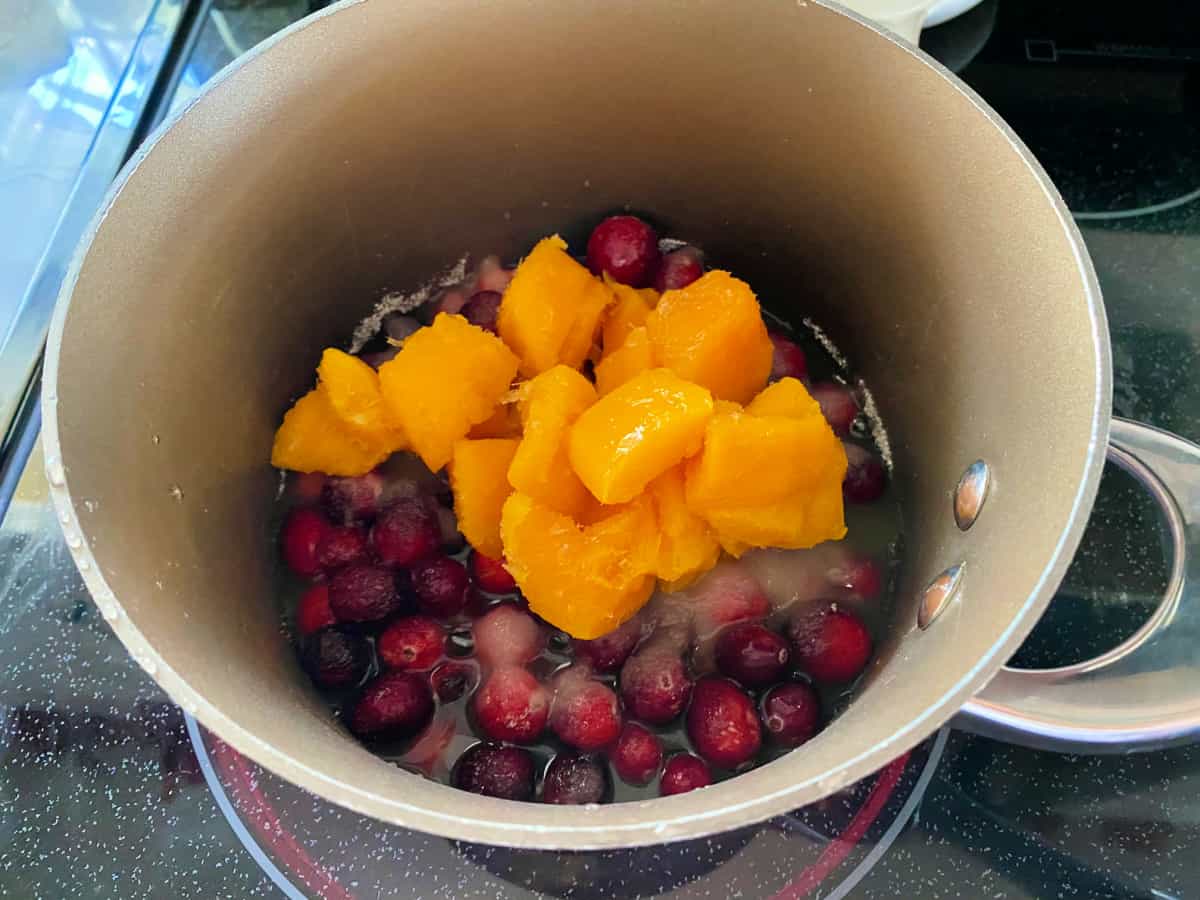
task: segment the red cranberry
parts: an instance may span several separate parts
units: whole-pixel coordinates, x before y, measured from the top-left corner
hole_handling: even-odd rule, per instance
[[[301,473],[297,472],[292,474],[289,480],[288,493],[300,503],[313,504],[320,500],[324,485],[327,477],[324,473],[319,472]]]
[[[769,737],[778,744],[793,747],[803,744],[817,733],[820,723],[820,704],[816,693],[809,684],[792,682],[777,685],[766,693],[762,699],[760,713],[763,726]]]
[[[652,228],[645,222],[634,216],[623,215],[606,218],[592,231],[587,244],[587,266],[596,275],[606,272],[617,282],[641,288],[648,283],[659,259],[657,236]]]
[[[292,571],[301,576],[312,577],[322,571],[317,552],[318,546],[325,533],[330,527],[329,522],[318,511],[307,508],[298,508],[290,512],[281,530],[281,540],[282,552],[285,562]]]
[[[525,749],[486,743],[479,743],[469,748],[459,759],[452,774],[452,782],[456,788],[474,793],[507,800],[526,801],[532,800],[534,795],[535,763],[532,755]]]
[[[716,677],[707,677],[696,682],[686,720],[687,733],[696,751],[711,764],[730,769],[734,769],[752,760],[760,748],[762,736],[759,721],[752,699],[731,681]]]
[[[651,649],[631,656],[621,669],[619,680],[621,698],[631,716],[653,724],[664,724],[679,716],[686,704],[693,685],[686,672],[682,658],[674,654]]]
[[[477,685],[479,673],[477,667],[471,663],[452,661],[448,661],[436,667],[431,674],[431,683],[434,691],[441,703],[450,703],[471,692]]]
[[[331,611],[340,622],[372,622],[381,620],[398,611],[403,603],[396,586],[394,573],[387,569],[367,564],[355,564],[342,569],[333,575],[329,582],[329,600]]]
[[[883,586],[883,575],[879,565],[873,558],[862,556],[850,556],[841,564],[831,569],[828,574],[829,582],[845,589],[851,594],[865,600],[872,600],[881,593]]]
[[[542,645],[542,634],[538,623],[527,613],[511,604],[505,603],[494,607],[472,624],[472,631],[476,653],[484,666],[520,665],[533,659],[540,652]]]
[[[337,621],[329,606],[329,589],[327,584],[318,584],[312,586],[303,594],[298,602],[295,615],[296,627],[300,636],[307,636],[332,625]]]
[[[397,500],[380,512],[371,533],[371,538],[379,558],[387,565],[409,566],[437,552],[441,545],[441,533],[437,514],[426,499],[412,497],[404,497]]]
[[[385,667],[390,669],[424,671],[432,668],[444,654],[446,638],[445,629],[436,621],[426,616],[409,616],[395,621],[384,630],[377,641],[377,650],[380,660]]]
[[[660,782],[660,795],[666,796],[684,793],[696,789],[706,787],[712,783],[712,775],[707,763],[690,753],[678,753],[667,760]]]
[[[479,291],[487,291],[502,292],[506,289],[512,278],[514,270],[503,267],[498,257],[494,256],[489,256],[481,260],[478,268],[475,289]]]
[[[348,477],[330,477],[326,480],[322,493],[322,504],[331,520],[339,524],[367,521],[375,517],[384,485],[383,479],[379,474],[372,472],[362,476]]]
[[[365,688],[351,712],[349,723],[351,731],[362,738],[389,741],[411,738],[421,732],[432,719],[434,708],[433,697],[426,681],[420,674],[409,672],[388,672],[371,681]]]
[[[619,736],[621,729],[621,715],[617,695],[606,685],[588,678],[585,671],[575,671],[573,666],[556,679],[556,692],[549,722],[551,728],[564,743],[584,751],[595,751],[611,745]]]
[[[522,743],[534,742],[542,733],[547,723],[550,704],[549,692],[527,671],[514,665],[495,670],[474,696],[474,712],[480,731],[486,736],[495,740]]]
[[[484,591],[495,594],[507,594],[516,591],[516,582],[504,566],[503,561],[486,556],[473,550],[470,557],[470,563],[472,574],[479,588]]]
[[[738,623],[723,630],[716,641],[715,660],[720,671],[748,688],[764,687],[777,681],[786,674],[790,655],[787,641],[781,636],[761,625],[750,623]]]
[[[450,557],[441,556],[427,559],[415,564],[411,571],[412,582],[419,607],[431,616],[448,617],[461,613],[469,600],[470,582],[465,566]]]
[[[877,499],[883,494],[886,483],[886,473],[881,460],[871,452],[855,444],[846,442],[844,446],[848,462],[848,466],[843,485],[843,493],[846,500],[853,503],[868,503]]]
[[[576,659],[587,660],[595,671],[603,673],[617,672],[636,647],[642,636],[642,620],[636,617],[627,621],[612,631],[598,638],[590,640],[573,639],[572,645]]]
[[[653,279],[653,287],[660,292],[683,288],[700,278],[704,272],[703,257],[699,249],[689,246],[685,246],[671,252],[662,257]]]
[[[627,783],[641,785],[649,783],[657,773],[662,763],[663,747],[660,738],[639,723],[629,722],[624,725],[615,747],[610,755],[610,760],[619,777]]]
[[[554,804],[581,804],[606,802],[611,792],[607,769],[593,757],[561,752],[550,762],[543,779],[542,802]]]
[[[855,614],[832,605],[822,605],[798,612],[789,623],[788,633],[792,643],[794,661],[798,667],[819,682],[843,683],[853,680],[864,670],[872,652],[872,641],[865,625]]]
[[[494,334],[498,333],[497,324],[497,318],[502,296],[499,292],[492,290],[481,290],[470,297],[462,308],[461,313],[469,323]]]
[[[315,683],[324,688],[345,688],[359,683],[366,674],[370,663],[369,647],[365,638],[328,627],[313,634],[305,641],[302,653],[302,664]]]
[[[355,525],[329,527],[325,532],[317,544],[317,558],[323,570],[330,571],[355,563],[364,561],[368,555],[367,533],[362,527]]]
[[[793,341],[775,332],[770,332],[769,336],[773,346],[773,360],[770,381],[776,381],[786,377],[790,377],[803,380],[807,375],[807,362],[803,350]]]
[[[695,617],[695,629],[698,636],[703,637],[721,627],[739,621],[764,618],[770,611],[770,603],[759,581],[741,564],[734,562],[727,562],[719,564],[696,584],[683,593],[690,597]]]
[[[848,435],[855,420],[859,413],[859,405],[851,388],[843,384],[835,382],[819,382],[810,388],[811,395],[818,403],[825,418],[835,433],[842,438]]]

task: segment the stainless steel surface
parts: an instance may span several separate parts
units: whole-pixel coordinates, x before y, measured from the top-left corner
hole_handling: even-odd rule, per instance
[[[963,585],[964,565],[961,563],[950,567],[940,574],[921,592],[917,618],[918,627],[922,630],[929,628],[938,617],[949,608],[952,603],[958,599]]]
[[[974,524],[986,501],[991,482],[990,469],[984,461],[976,460],[965,470],[956,487],[954,495],[954,514],[956,523],[961,531],[966,531]]]
[[[48,347],[45,402],[48,477],[68,541],[99,608],[136,658],[190,713],[250,757],[306,788],[360,812],[439,834],[501,844],[578,849],[669,841],[721,831],[824,797],[884,764],[934,731],[1003,665],[1046,606],[1081,536],[1103,461],[1110,396],[1107,333],[1093,273],[1062,203],[1032,158],[975,96],[912,50],[825,6],[761,2],[753,14],[718,1],[598,10],[581,0],[558,4],[552,21],[533,8],[460,3],[432,5],[357,2],[316,17],[233,68],[136,158],[72,269]],[[341,340],[384,290],[416,284],[464,252],[515,255],[535,237],[558,229],[576,241],[597,215],[627,205],[656,212],[667,230],[693,240],[769,295],[791,298],[776,313],[821,321],[858,364],[887,422],[910,534],[894,631],[850,707],[802,751],[698,793],[580,812],[473,797],[410,775],[378,760],[340,731],[298,672],[272,606],[268,506],[278,478],[264,462],[280,409],[312,378],[310,349]],[[946,487],[969,458],[987,458],[998,474],[988,514],[966,535],[946,515]],[[954,613],[926,632],[914,628],[919,587],[959,559],[972,574]],[[519,113],[490,121],[486,152],[477,151],[476,112],[494,102],[494,60],[455,51],[506,34],[505,105]],[[579,35],[586,35],[592,65],[576,67]],[[935,141],[913,120],[938,123]],[[91,403],[100,384],[109,402]]]
[[[1169,746],[1193,740],[1200,734],[1200,554],[1200,446],[1156,428],[1116,418],[1110,433],[1110,458],[1137,478],[1160,506],[1174,548],[1170,577],[1163,599],[1153,616],[1132,636],[1102,656],[1077,664],[1049,670],[1004,669],[963,711],[954,723],[968,730],[1039,748],[1063,751],[1120,752]]]

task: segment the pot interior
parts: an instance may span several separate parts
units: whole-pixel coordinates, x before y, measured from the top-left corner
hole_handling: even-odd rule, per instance
[[[977,99],[917,54],[818,2],[554,4],[402,3],[344,4],[258,53],[223,78],[138,158],[95,233],[57,318],[48,360],[47,439],[67,473],[59,499],[86,540],[80,567],[118,634],[180,703],[238,749],[310,790],[370,815],[449,836],[516,845],[577,848],[664,841],[725,829],[814,800],[877,768],[937,727],[1002,664],[1039,615],[1068,559],[1094,492],[1107,418],[1107,341],[1092,274],[1059,200],[1036,167]],[[465,254],[517,257],[538,237],[558,230],[577,247],[599,217],[623,208],[643,213],[778,301],[773,311],[793,323],[809,317],[827,329],[871,387],[889,430],[907,537],[901,591],[892,630],[852,707],[801,751],[703,792],[585,811],[507,803],[457,792],[382,763],[345,734],[299,672],[275,607],[269,515],[280,476],[266,464],[273,430],[291,399],[309,387],[320,347],[341,344],[383,293],[415,287]],[[979,458],[993,466],[994,489],[971,532],[956,529],[949,495],[965,466]],[[927,632],[915,629],[917,590],[946,567],[966,562],[963,596]]]

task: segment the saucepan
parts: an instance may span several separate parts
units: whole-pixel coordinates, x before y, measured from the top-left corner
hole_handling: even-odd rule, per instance
[[[272,39],[225,73],[132,158],[90,231],[66,281],[47,352],[44,403],[48,477],[70,547],[99,608],[134,657],[186,711],[244,754],[319,796],[386,821],[451,837],[512,846],[579,849],[659,843],[731,829],[816,800],[874,771],[946,722],[1049,748],[1125,750],[1188,740],[1200,727],[1195,561],[1200,449],[1171,435],[1110,418],[1111,365],[1102,299],[1082,241],[1057,192],[1021,142],[972,91],[920,52],[848,13],[815,0],[503,3],[358,1],[337,5]],[[270,513],[280,476],[267,465],[273,429],[287,403],[309,386],[318,347],[341,344],[383,293],[416,286],[465,254],[516,257],[537,237],[558,231],[577,242],[602,214],[637,209],[751,282],[786,320],[820,322],[866,379],[889,431],[906,538],[893,622],[848,709],[800,751],[700,792],[584,810],[485,799],[424,780],[375,757],[349,737],[299,672],[273,600]],[[1106,456],[1132,470],[1159,502],[1175,547],[1168,592],[1151,621],[1124,644],[1094,661],[1048,672],[1004,668],[1053,595],[1086,524]]]

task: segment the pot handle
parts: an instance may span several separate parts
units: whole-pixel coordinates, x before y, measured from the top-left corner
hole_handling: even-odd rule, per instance
[[[1157,749],[1200,737],[1200,446],[1150,426],[1114,417],[1107,457],[1130,473],[1150,492],[1164,515],[1171,538],[1173,555],[1167,588],[1159,606],[1149,620],[1125,642],[1098,657],[1072,666],[1047,670],[1004,669],[956,716],[954,726],[1019,745],[1065,752],[1113,753]]]

